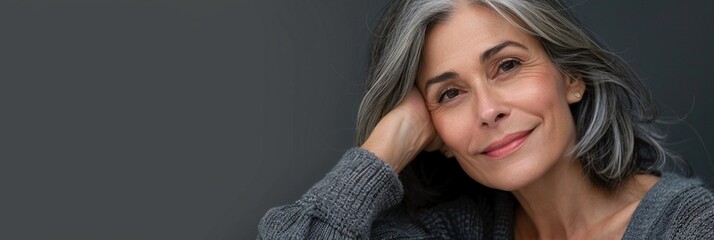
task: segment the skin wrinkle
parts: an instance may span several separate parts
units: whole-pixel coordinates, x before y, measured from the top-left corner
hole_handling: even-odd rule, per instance
[[[494,80],[495,84],[488,84],[491,80],[473,81],[473,87],[474,93],[463,93],[468,96],[468,100],[480,103],[491,101],[492,100],[483,98],[491,96],[495,99],[500,99],[511,98],[503,104],[486,107],[502,108],[506,105],[513,105],[516,97],[525,98],[521,101],[536,101],[542,98],[541,94],[536,93],[537,85],[530,84],[521,86],[520,90],[513,92],[504,92],[498,88],[514,87],[507,85],[521,84],[526,81],[516,81],[508,79],[501,82],[496,82],[500,80]],[[516,54],[517,57],[525,60],[518,72],[513,73],[524,79],[545,79],[544,75],[552,76],[559,75],[558,73],[542,52],[539,54],[535,52],[535,48],[531,47],[529,51],[521,51],[517,48],[511,48],[505,49],[500,53],[507,54]],[[465,69],[470,69],[469,63],[474,61],[464,61],[452,60],[461,57],[468,58],[467,54],[460,50],[457,46],[478,46],[478,43],[458,42],[452,45],[457,47],[454,50],[437,44],[447,42],[440,39],[432,41],[437,43],[436,48],[441,52],[455,52],[457,53],[443,58],[448,60],[444,61],[435,58],[434,62],[439,62],[435,68],[438,69],[451,61],[456,66],[459,64],[467,66],[458,66],[458,68]],[[464,109],[461,105],[453,107],[440,107],[436,106],[430,102],[427,107],[432,111],[432,119],[435,123],[441,120],[442,116],[456,112],[472,111]],[[475,66],[472,70],[477,73],[472,74],[474,79],[483,79],[488,78],[487,67]],[[537,46],[534,40],[522,34],[515,42],[527,42],[526,45],[533,46]],[[473,143],[470,152],[472,154],[480,151],[488,144],[484,143]],[[490,23],[483,29],[499,29],[510,26],[507,22],[501,22],[501,25],[492,26],[497,23]],[[503,129],[498,129],[499,132],[490,138],[489,141],[494,141],[506,134]],[[528,115],[538,115],[538,113],[527,112],[534,107],[518,108]],[[547,63],[550,67],[545,74],[541,68],[537,68],[537,66]],[[499,40],[494,41],[495,37],[488,35],[483,42],[503,42]],[[498,89],[493,91],[485,91],[480,94],[475,93],[478,89]],[[464,98],[444,105],[452,106],[457,101],[468,101]],[[552,93],[547,95],[557,95],[562,97],[566,95],[565,93]],[[553,102],[545,102],[546,106],[556,104]],[[423,59],[430,59],[428,51]],[[561,110],[567,108],[567,104],[562,104]],[[475,42],[474,38],[463,37],[462,39],[473,39],[470,41]],[[535,119],[531,119],[529,124],[534,125]],[[562,92],[563,86],[558,86],[554,88],[561,88],[558,92]],[[463,86],[467,84],[462,81],[458,85]],[[559,129],[554,126],[550,126],[551,129]],[[469,140],[455,142],[472,142]],[[429,39],[426,48],[429,49]],[[457,158],[460,152],[456,150]],[[439,135],[444,135],[442,130]],[[516,129],[519,131],[528,129]],[[480,49],[475,51],[481,53]],[[532,87],[522,87],[524,86],[534,86]],[[431,89],[428,94],[431,94]],[[428,99],[433,99],[429,96]],[[453,146],[459,143],[454,143]],[[515,96],[512,94],[519,94]],[[466,74],[460,74],[465,76]]]
[[[574,79],[558,70],[548,57],[537,40],[518,30],[491,10],[477,5],[466,7],[462,4],[458,6],[448,21],[435,24],[428,33],[417,80],[436,129],[449,151],[453,153],[465,172],[475,180],[489,187],[513,191],[521,206],[516,213],[516,231],[520,237],[561,238],[604,236],[622,236],[630,216],[644,194],[612,194],[591,184],[584,175],[580,163],[569,154],[576,145],[574,122],[568,106],[579,101],[572,93],[576,91],[583,94],[586,86],[580,79]],[[520,148],[500,159],[489,159],[482,154],[482,150],[488,145],[508,134],[530,129],[534,129]],[[524,48],[508,45],[481,64],[477,60],[480,53],[487,52],[500,44],[511,41],[521,44]],[[518,59],[521,64],[506,72],[498,72],[500,60],[509,58]],[[441,75],[445,72],[455,72],[454,77],[426,86],[424,76]],[[459,94],[444,102],[435,101],[442,89],[457,88]],[[656,179],[648,179],[641,188],[653,185]],[[544,142],[549,148],[541,148]]]

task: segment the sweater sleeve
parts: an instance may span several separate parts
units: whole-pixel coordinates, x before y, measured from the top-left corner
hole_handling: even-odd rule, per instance
[[[389,166],[369,151],[359,148],[354,148],[347,151],[338,163],[325,177],[306,192],[299,200],[292,204],[272,208],[263,217],[259,224],[259,239],[365,239],[369,237],[371,224],[379,213],[399,203],[403,195],[402,187],[397,175]]]

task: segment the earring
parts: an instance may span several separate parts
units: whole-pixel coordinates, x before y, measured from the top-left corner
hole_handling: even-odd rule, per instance
[[[573,97],[580,98],[581,96],[582,95],[578,92],[575,92],[573,95],[575,96]]]
[[[444,150],[443,153],[444,156],[448,158],[451,158],[452,157],[450,152],[446,150]]]

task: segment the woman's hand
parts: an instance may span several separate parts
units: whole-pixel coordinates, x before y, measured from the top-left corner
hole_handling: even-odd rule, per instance
[[[400,172],[421,150],[432,151],[440,149],[443,145],[435,130],[431,121],[431,117],[429,112],[426,108],[424,101],[420,93],[416,87],[412,87],[403,101],[380,120],[365,142],[361,147],[373,153],[386,162],[397,172]]]

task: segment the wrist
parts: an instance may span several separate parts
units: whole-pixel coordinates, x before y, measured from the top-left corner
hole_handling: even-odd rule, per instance
[[[400,172],[425,146],[430,141],[420,126],[411,119],[395,116],[388,116],[383,119],[375,128],[361,147],[373,153],[393,168],[396,172]]]

